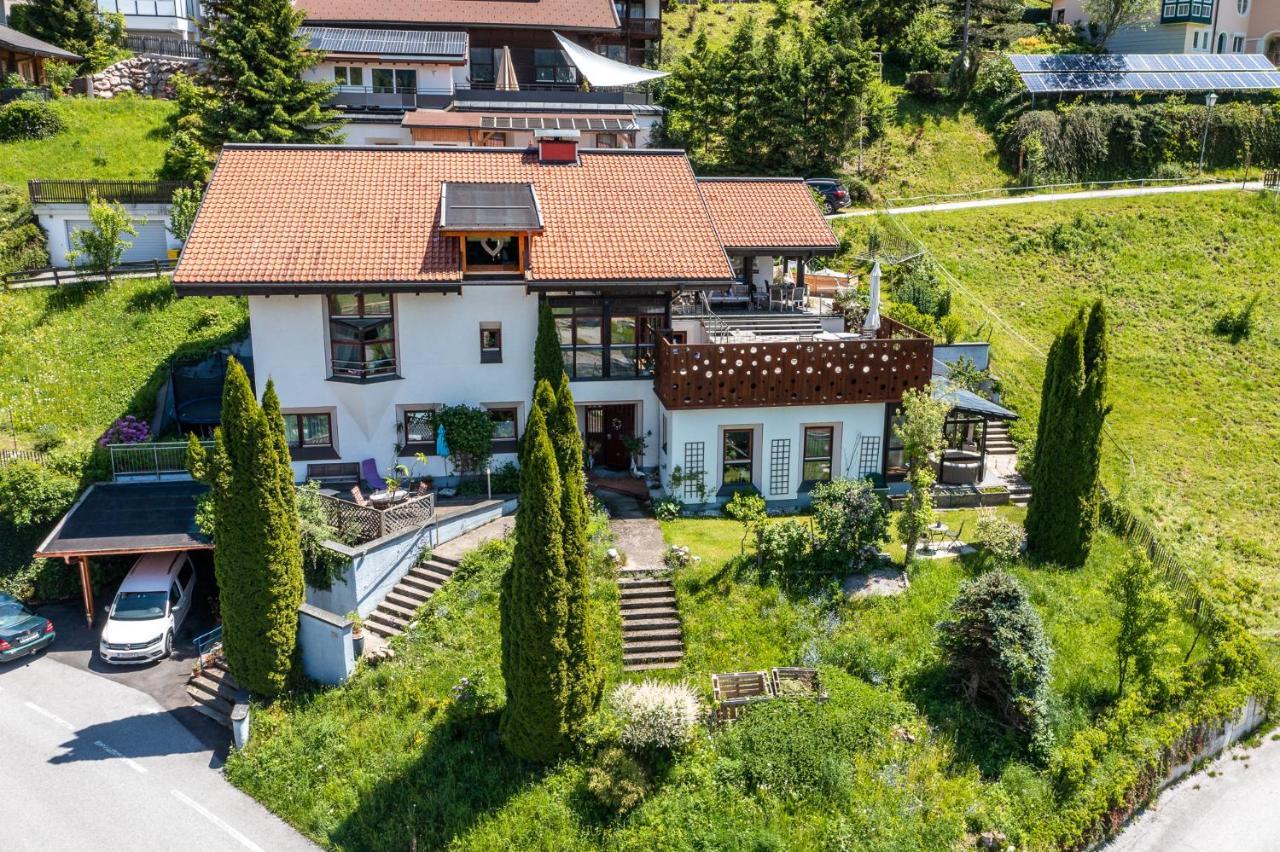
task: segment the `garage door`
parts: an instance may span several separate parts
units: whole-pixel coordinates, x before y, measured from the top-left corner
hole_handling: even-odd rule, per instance
[[[165,224],[160,221],[150,221],[144,224],[135,222],[137,237],[124,236],[134,244],[123,253],[122,260],[126,262],[141,261],[149,261],[155,259],[165,259],[167,255],[167,242]],[[68,246],[73,245],[70,238],[75,231],[92,228],[91,221],[85,220],[67,220]]]

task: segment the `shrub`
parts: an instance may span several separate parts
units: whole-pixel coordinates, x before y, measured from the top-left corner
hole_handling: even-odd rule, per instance
[[[634,757],[619,747],[607,747],[599,751],[586,771],[586,788],[597,802],[610,813],[621,815],[635,808],[650,792],[651,782],[648,772]]]
[[[31,205],[25,197],[9,186],[0,186],[0,274],[47,266],[49,262],[45,233],[36,221]]]
[[[766,520],[766,511],[764,498],[755,493],[739,492],[734,494],[724,509],[724,514],[731,519],[741,524],[743,528],[743,537],[740,543],[740,553],[744,552],[746,540],[755,532],[758,537],[760,525]]]
[[[56,472],[34,462],[26,461],[14,461],[0,468],[0,516],[7,517],[17,528],[47,523],[56,519],[69,507],[78,489],[77,482],[70,477]]]
[[[1215,322],[1214,327],[1215,334],[1227,337],[1232,344],[1237,344],[1251,335],[1253,326],[1253,312],[1262,294],[1257,293],[1238,311],[1228,311],[1219,316]]]
[[[683,504],[680,500],[672,496],[666,496],[654,501],[652,505],[655,517],[660,521],[669,521],[674,520],[682,515]]]
[[[507,462],[491,473],[490,485],[492,492],[501,494],[518,493],[520,486],[519,469],[513,462]]]
[[[664,563],[668,569],[673,570],[686,567],[699,562],[700,558],[693,555],[687,546],[671,545],[664,555]]]
[[[131,414],[116,420],[98,440],[98,446],[105,446],[116,443],[130,444],[148,441],[151,437],[150,423]]]
[[[646,680],[640,683],[621,683],[610,694],[610,705],[622,721],[621,742],[633,751],[674,750],[686,745],[691,739],[700,714],[699,700],[693,691],[687,685]]]
[[[343,537],[330,524],[320,496],[320,483],[313,480],[297,491],[296,503],[299,521],[299,544],[302,556],[303,573],[306,585],[321,590],[328,590],[336,579],[341,578],[351,559],[325,546],[323,541],[343,541]]]
[[[930,337],[939,337],[939,329],[937,321],[931,316],[923,313],[912,304],[893,301],[895,302],[882,303],[882,313],[900,323],[916,330]]]
[[[946,6],[940,4],[927,6],[918,10],[902,31],[896,42],[896,51],[901,54],[908,71],[925,72],[941,70],[949,64],[953,55],[949,48],[956,27]],[[910,81],[909,76],[908,85],[910,91]]]
[[[119,202],[104,202],[91,193],[89,203],[90,228],[76,230],[71,236],[72,251],[67,253],[66,259],[85,271],[101,274],[110,282],[112,270],[119,265],[125,251],[134,244],[125,235],[137,236],[137,229],[131,216]]]
[[[820,536],[819,550],[832,568],[838,571],[864,564],[876,558],[878,546],[888,533],[887,511],[884,504],[872,489],[871,483],[866,480],[838,479],[817,484],[810,493],[815,524]]]
[[[982,511],[979,516],[975,532],[976,543],[986,550],[998,567],[1008,567],[1016,560],[1025,542],[1025,533],[1020,524],[1002,518],[993,511]]]
[[[33,140],[47,138],[64,130],[64,123],[57,113],[44,101],[20,99],[0,107],[0,141]]]
[[[468,473],[482,470],[492,454],[492,443],[493,423],[487,410],[463,404],[442,407],[437,413],[437,420],[444,429],[445,439],[449,448],[451,462],[460,473]]]
[[[172,135],[163,156],[163,160],[156,176],[162,180],[189,181],[200,183],[207,181],[212,168],[208,151],[190,131],[180,130]]]
[[[817,796],[831,800],[844,799],[852,788],[853,766],[849,756],[857,749],[859,734],[855,726],[847,725],[828,705],[806,700],[777,700],[755,704],[747,708],[731,728],[719,737],[720,752],[728,759],[718,767],[721,774],[730,776],[749,791],[766,790],[785,801]]]
[[[1047,719],[1052,649],[1045,635],[1044,626],[1024,587],[1014,577],[999,569],[963,584],[949,611],[950,618],[938,624],[938,641],[965,701],[973,706],[990,708],[1004,724],[1028,738],[1033,752],[1043,756],[1052,741]]]
[[[794,585],[797,579],[810,573],[811,550],[813,543],[813,537],[806,523],[794,520],[789,520],[767,525],[763,528],[757,547],[757,554],[762,580],[775,581],[784,586]]]
[[[53,424],[43,424],[34,431],[33,448],[40,452],[48,452],[57,448],[65,442],[65,438],[59,428]]]

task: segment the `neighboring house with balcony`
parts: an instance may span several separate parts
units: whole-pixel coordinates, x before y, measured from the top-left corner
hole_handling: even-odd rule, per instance
[[[1149,54],[1166,53],[1210,53],[1217,54],[1266,52],[1266,42],[1253,19],[1280,17],[1276,0],[1161,0],[1157,10],[1148,22],[1120,28],[1105,45],[1111,53]],[[1088,28],[1089,20],[1082,0],[1054,0],[1051,10],[1051,21]]]
[[[132,37],[161,39],[174,39],[187,42],[198,41],[200,37],[200,22],[202,18],[200,0],[97,0],[100,11],[111,13],[123,14],[127,34]]]
[[[512,112],[524,114],[621,113],[650,126],[662,115],[642,92],[583,90],[580,73],[556,40],[555,33],[613,60],[637,65],[654,56],[661,33],[660,0],[439,0],[435,2],[370,4],[344,0],[296,0],[296,6],[307,15],[303,31],[324,58],[306,77],[336,83],[333,104],[343,112],[349,144],[411,144],[410,130],[400,124],[404,114],[417,108],[481,113]]]
[[[658,472],[669,487],[677,466],[685,477],[673,491],[687,502],[723,500],[735,490],[753,486],[772,501],[803,501],[811,483],[833,476],[885,476],[893,414],[905,390],[927,385],[933,362],[933,341],[887,319],[879,331],[846,333],[843,318],[819,315],[791,286],[792,303],[768,313],[755,301],[731,321],[704,311],[704,297],[741,287],[728,255],[808,257],[837,251],[838,242],[800,179],[763,181],[711,198],[681,151],[579,149],[576,131],[541,131],[534,149],[228,145],[223,151],[173,280],[183,297],[231,294],[248,297],[255,373],[273,378],[280,394],[298,480],[314,475],[311,465],[375,461],[379,470],[403,462],[418,475],[449,476],[434,416],[441,405],[463,403],[486,407],[495,423],[495,465],[514,460],[531,404],[533,351],[541,303],[553,310],[591,464],[624,472],[632,465],[630,439],[647,439],[638,465]]]
[[[56,267],[70,266],[65,257],[72,247],[72,237],[77,230],[90,230],[89,201],[94,195],[101,200],[119,203],[132,220],[137,235],[123,235],[130,245],[122,254],[122,263],[137,263],[168,259],[171,251],[180,249],[182,244],[168,229],[172,197],[176,189],[190,185],[183,182],[149,180],[32,180],[27,183],[34,214],[46,234],[51,264]]]

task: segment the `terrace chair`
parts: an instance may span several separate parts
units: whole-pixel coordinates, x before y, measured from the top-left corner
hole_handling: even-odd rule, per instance
[[[378,471],[377,464],[374,458],[368,458],[361,461],[361,475],[364,480],[366,485],[373,491],[381,491],[386,490],[387,486],[386,482]]]
[[[415,497],[423,497],[429,493],[429,488],[425,480],[420,481],[415,491]]]
[[[940,536],[938,544],[940,548],[944,547],[949,550],[964,543],[959,540],[963,534],[965,526],[963,521],[957,530],[951,533],[945,533]]]
[[[355,485],[350,490],[351,497],[358,506],[366,508],[370,508],[371,504],[360,489],[359,485]]]

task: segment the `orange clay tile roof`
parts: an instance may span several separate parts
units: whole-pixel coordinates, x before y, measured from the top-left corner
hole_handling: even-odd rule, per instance
[[[728,249],[774,249],[791,248],[834,252],[838,247],[838,240],[814,201],[807,185],[799,178],[772,179],[740,178],[700,178],[698,184],[724,246]]]
[[[542,212],[545,231],[532,237],[529,275],[531,282],[699,282],[732,280],[733,274],[683,151],[582,151],[579,164],[540,164],[534,149],[365,148],[229,145],[222,152],[173,279],[182,292],[284,292],[346,284],[443,284],[462,281],[456,240],[437,233],[442,182],[532,183]]]
[[[304,13],[308,23],[331,22],[398,24],[421,24],[490,27],[512,26],[572,30],[615,30],[620,27],[612,0],[372,0],[295,0],[295,7]]]

